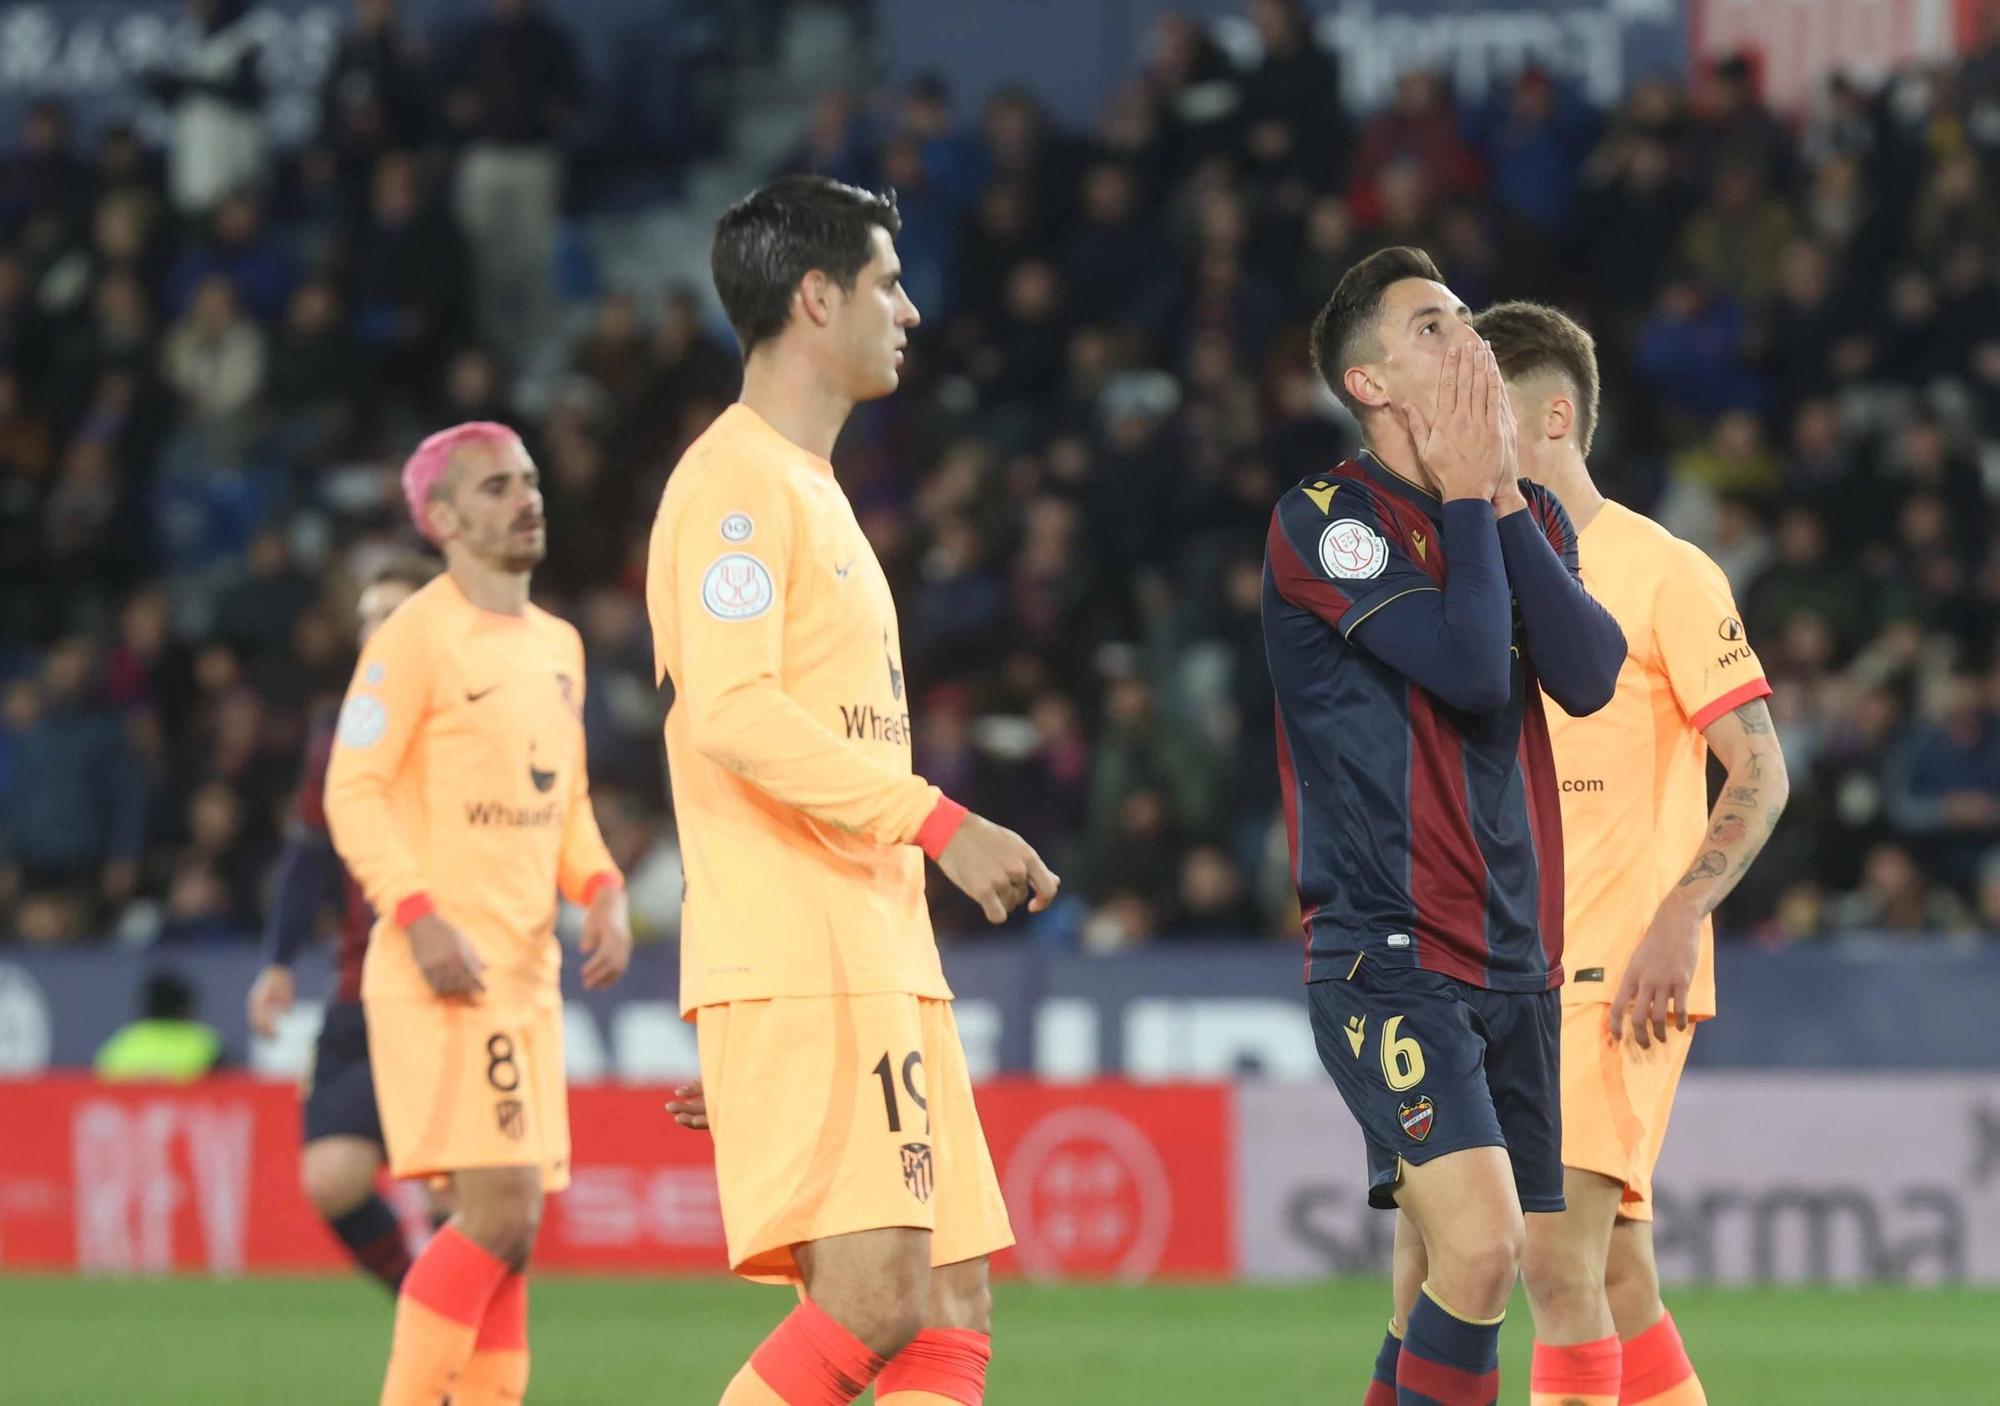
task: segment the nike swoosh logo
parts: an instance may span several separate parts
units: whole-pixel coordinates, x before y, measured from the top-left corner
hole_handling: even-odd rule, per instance
[[[468,703],[475,703],[497,689],[500,685],[496,684],[478,691],[467,690],[464,697]]]

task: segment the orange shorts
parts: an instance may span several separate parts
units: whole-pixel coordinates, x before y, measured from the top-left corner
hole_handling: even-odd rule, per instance
[[[570,1183],[570,1143],[561,1006],[555,999],[528,1007],[387,998],[365,1000],[371,1064],[391,1174],[399,1178],[433,1177],[475,1168],[534,1165],[542,1166],[544,1192],[560,1191]]]
[[[1620,1180],[1625,1186],[1619,1217],[1647,1222],[1653,1218],[1651,1183],[1666,1133],[1672,1106],[1697,1023],[1682,1031],[1669,1024],[1666,1042],[1641,1050],[1628,1035],[1616,1046],[1609,1039],[1609,1003],[1565,1004],[1561,1030],[1562,1164]]]
[[[696,1014],[701,1070],[713,1139],[720,1202],[731,1266],[739,1276],[773,1282],[798,1282],[793,1246],[833,1236],[894,1226],[932,1230],[931,1261],[939,1266],[990,1254],[1014,1243],[1011,1229],[976,1107],[950,1002],[895,992],[849,996],[750,1000],[701,1007]]]

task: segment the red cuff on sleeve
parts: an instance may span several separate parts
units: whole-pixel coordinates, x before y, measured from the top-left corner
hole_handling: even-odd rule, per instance
[[[937,804],[917,833],[915,841],[932,861],[936,861],[955,836],[969,814],[966,807],[942,795]]]
[[[615,870],[604,870],[596,873],[586,880],[581,891],[581,906],[588,907],[602,891],[623,889],[622,876]]]
[[[1697,732],[1704,731],[1708,725],[1724,714],[1733,710],[1754,699],[1769,696],[1773,691],[1767,680],[1759,677],[1732,690],[1702,708],[1690,718],[1690,725]]]
[[[394,921],[400,927],[407,927],[412,923],[435,912],[435,906],[431,898],[427,893],[420,891],[406,897],[397,904],[393,914]]]

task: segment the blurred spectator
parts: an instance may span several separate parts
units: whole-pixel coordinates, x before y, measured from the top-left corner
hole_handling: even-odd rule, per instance
[[[1794,220],[1785,205],[1766,190],[1758,166],[1744,162],[1718,167],[1710,200],[1688,223],[1683,239],[1683,252],[1688,265],[1710,285],[1738,303],[1753,308],[1763,306],[1776,288],[1780,257],[1794,231]]]
[[[1690,273],[1675,278],[1662,289],[1653,316],[1640,328],[1634,355],[1639,369],[1669,411],[1683,417],[1702,419],[1759,403],[1761,388],[1743,358],[1747,322],[1742,308]]]
[[[198,289],[213,277],[227,278],[249,314],[267,325],[275,324],[284,314],[301,271],[284,241],[264,230],[264,211],[257,197],[247,191],[229,195],[216,210],[207,243],[183,255],[168,274],[164,308],[169,317],[180,317],[188,310]]]
[[[1865,934],[1914,935],[1961,932],[1971,923],[1967,905],[1946,887],[1931,881],[1903,847],[1883,843],[1867,854],[1856,889],[1836,897],[1827,905],[1824,922],[1827,928]]]
[[[1923,856],[1929,868],[1951,882],[1969,885],[1985,852],[2000,838],[2000,723],[1984,677],[1964,672],[1947,679],[1927,720],[1913,726],[1891,765],[1888,816],[1894,828]]]
[[[98,699],[97,654],[87,640],[72,637],[51,649],[39,678],[11,683],[4,698],[4,793],[0,793],[0,889],[13,897],[14,933],[31,941],[58,942],[80,938],[99,917],[114,913],[135,892],[148,815],[148,777],[126,736],[124,722]]]
[[[1478,156],[1462,137],[1460,121],[1441,75],[1415,68],[1399,78],[1390,108],[1368,123],[1360,136],[1350,175],[1353,196],[1364,211],[1364,220],[1379,209],[1379,184],[1386,170],[1400,162],[1410,161],[1422,175],[1428,188],[1448,198],[1475,193],[1484,175]]]
[[[266,375],[265,343],[261,331],[242,314],[233,284],[220,274],[202,282],[188,313],[166,335],[162,365],[166,383],[181,399],[183,413],[191,427],[204,433],[198,452],[213,462],[231,462],[246,447],[255,422],[258,401]]]
[[[322,84],[319,141],[331,149],[346,187],[361,192],[375,163],[390,151],[419,149],[429,136],[433,119],[431,82],[421,44],[402,27],[397,0],[355,0],[355,26],[344,34]]]
[[[1540,67],[1525,67],[1510,87],[1497,87],[1481,123],[1485,164],[1492,173],[1493,193],[1505,215],[1544,236],[1557,236],[1569,228],[1578,197],[1581,167],[1595,137],[1594,124],[1585,107]]]
[[[154,71],[145,82],[152,96],[173,115],[173,134],[169,149],[169,189],[175,208],[184,216],[201,217],[214,210],[228,195],[263,179],[267,157],[262,118],[264,89],[260,74],[262,31],[243,0],[189,0],[188,10],[198,28],[198,39],[175,66]]]
[[[565,167],[564,140],[575,125],[586,96],[575,45],[567,30],[531,0],[491,0],[491,15],[475,24],[451,48],[456,70],[449,77],[444,111],[456,134],[467,143],[459,161],[454,207],[459,226],[469,241],[475,268],[480,330],[491,344],[511,350],[516,364],[526,364],[554,325],[553,262]]]
[[[423,202],[416,161],[405,153],[390,153],[377,163],[372,180],[369,212],[352,239],[347,265],[347,301],[357,341],[374,362],[378,391],[392,397],[428,396],[437,384],[439,367],[448,349],[467,332],[469,300],[464,246],[450,223]]]
[[[34,216],[54,215],[66,223],[83,219],[90,190],[89,172],[74,147],[72,122],[63,104],[46,98],[30,105],[22,128],[19,148],[0,162],[0,239],[13,240]]]
[[[223,1059],[220,1036],[198,1018],[195,990],[185,977],[167,968],[152,973],[143,985],[139,1017],[118,1030],[98,1051],[95,1063],[98,1077],[104,1081],[191,1083],[210,1073]]]
[[[1263,49],[1258,61],[1244,76],[1243,141],[1257,178],[1276,189],[1291,208],[1301,207],[1307,192],[1337,185],[1350,140],[1337,63],[1313,38],[1310,15],[1300,0],[1250,0],[1249,15]]]

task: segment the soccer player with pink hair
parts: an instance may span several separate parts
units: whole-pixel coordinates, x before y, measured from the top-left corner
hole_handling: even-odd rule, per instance
[[[389,1167],[398,1178],[450,1179],[458,1210],[403,1277],[382,1406],[497,1406],[522,1400],[528,1379],[526,1270],[546,1193],[566,1187],[571,1172],[555,920],[558,893],[586,910],[581,940],[586,988],[615,983],[629,963],[631,939],[622,879],[603,842],[589,800],[582,719],[585,656],[576,629],[529,603],[530,575],[547,550],[538,472],[517,434],[500,424],[475,421],[430,436],[407,461],[402,481],[414,526],[445,555],[446,571],[397,609],[364,648],[342,710],[326,784],[325,811],[335,846],[379,915],[364,964],[361,993]]]

